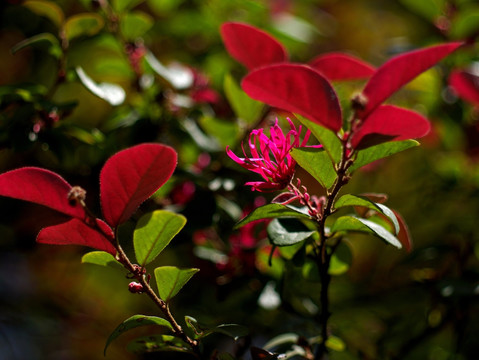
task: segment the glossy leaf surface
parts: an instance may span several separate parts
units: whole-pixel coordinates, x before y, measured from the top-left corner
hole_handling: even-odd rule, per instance
[[[268,225],[267,230],[268,236],[272,244],[278,246],[287,246],[296,244],[305,240],[316,232],[308,229],[300,222],[294,218],[283,218],[281,219],[273,219]]]
[[[148,144],[134,146],[119,152],[111,157],[105,164],[101,171],[100,178],[100,188],[102,207],[105,220],[114,228],[129,219],[143,201],[147,199],[170,178],[176,166],[177,160],[177,153],[171,148],[161,144]]]
[[[67,215],[81,219],[85,216],[83,208],[77,204],[72,205],[68,200],[68,196],[72,186],[65,181],[60,175],[45,169],[33,167],[25,167],[6,172],[0,175],[0,195],[31,202],[46,206]]]
[[[310,219],[309,216],[290,206],[278,204],[268,204],[263,206],[262,206],[255,209],[249,214],[238,222],[235,226],[235,230],[236,229],[256,220],[265,219],[284,217],[294,217],[306,219]]]
[[[336,172],[329,156],[324,150],[312,148],[295,148],[291,153],[291,155],[300,166],[317,180],[324,188],[329,189],[334,183],[337,176]]]
[[[140,218],[136,226],[133,237],[134,247],[137,262],[143,266],[153,261],[170,242],[177,233],[183,228],[186,223],[186,217],[164,210],[158,210],[151,213],[146,214]]]
[[[191,268],[186,269],[182,269],[172,266],[162,266],[164,267],[159,267],[154,270],[157,285],[160,298],[167,302],[177,294],[199,269]]]
[[[222,25],[220,30],[223,41],[227,50],[232,57],[251,70],[261,66],[287,61],[288,56],[284,47],[270,35],[263,31],[257,28],[247,24],[235,22],[227,22]]]
[[[126,93],[122,87],[118,85],[104,82],[100,83],[95,82],[91,77],[87,75],[81,67],[77,67],[76,70],[78,76],[81,82],[90,92],[114,106],[121,105],[124,101],[126,97]]]
[[[327,54],[318,56],[309,62],[309,65],[323,74],[328,79],[331,81],[346,80],[358,80],[367,78],[373,75],[376,69],[371,65],[353,56],[342,53],[329,53]]]
[[[353,135],[352,142],[352,146],[357,149],[362,149],[388,141],[397,141],[418,138],[422,137],[428,134],[430,130],[430,123],[425,117],[413,111],[389,105],[384,105],[379,107],[374,111],[365,119],[363,124],[357,132]]]
[[[277,64],[260,68],[249,73],[242,81],[241,85],[244,91],[252,98],[263,102],[271,106],[295,113],[297,113],[333,131],[339,131],[342,125],[342,113],[336,93],[326,78],[317,71],[305,65],[295,64]]]
[[[114,237],[113,233],[109,227],[105,223],[98,219],[96,220],[99,227],[108,234],[108,237],[102,232],[95,228],[89,226],[79,219],[73,219],[69,221],[58,225],[43,228],[39,233],[37,237],[37,242],[40,243],[58,245],[81,245],[90,247],[116,255],[116,250],[111,241]]]

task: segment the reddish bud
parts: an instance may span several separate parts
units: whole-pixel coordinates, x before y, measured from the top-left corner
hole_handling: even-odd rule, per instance
[[[132,293],[142,293],[144,290],[143,285],[137,282],[130,282],[130,284],[128,286],[128,290]]]
[[[73,186],[69,192],[68,195],[68,200],[71,205],[80,204],[80,205],[85,202],[86,196],[86,191],[82,188],[78,186]]]

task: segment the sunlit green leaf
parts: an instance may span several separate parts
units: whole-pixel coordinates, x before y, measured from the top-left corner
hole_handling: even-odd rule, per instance
[[[237,117],[251,125],[258,121],[264,106],[261,102],[256,101],[250,98],[238,85],[230,74],[227,74],[224,79],[224,88],[225,94],[231,106]]]
[[[310,216],[290,206],[278,204],[268,204],[257,208],[241,220],[235,225],[235,229],[243,226],[253,221],[264,219],[284,217],[293,217],[305,219],[310,219]]]
[[[167,302],[179,292],[183,287],[199,269],[191,268],[185,269],[181,269],[176,267],[170,266],[162,266],[164,267],[159,267],[154,270],[157,285],[159,294],[162,299]]]
[[[26,0],[22,5],[30,9],[30,10],[38,15],[47,17],[49,19],[59,28],[60,28],[64,20],[64,14],[61,8],[55,3],[51,1],[35,0]]]
[[[118,268],[123,268],[123,266],[117,261],[115,259],[112,254],[102,251],[92,251],[83,255],[81,262],[87,264],[92,264],[102,266],[108,266]]]
[[[309,237],[315,232],[308,229],[299,221],[295,218],[275,218],[268,224],[267,231],[269,238],[272,244],[278,246],[287,246],[295,244],[303,241]]]
[[[326,347],[332,350],[339,352],[344,351],[346,347],[346,345],[343,340],[338,337],[334,336],[329,336],[326,341]]]
[[[329,274],[337,276],[342,274],[348,271],[350,267],[352,260],[352,254],[350,249],[348,245],[342,242],[336,249],[332,256],[330,261],[330,265],[328,269]]]
[[[165,319],[153,316],[139,315],[134,315],[123,322],[113,331],[107,340],[104,350],[104,354],[106,354],[106,351],[110,343],[122,334],[129,330],[142,326],[151,325],[157,325],[165,327],[172,329],[172,325]]]
[[[341,231],[363,232],[373,234],[377,236],[396,247],[401,248],[402,246],[398,239],[392,234],[380,225],[371,221],[365,219],[359,218],[352,216],[343,216],[336,220],[331,228],[331,232],[333,233]]]
[[[93,13],[82,13],[71,16],[67,19],[64,26],[65,33],[68,40],[72,40],[74,38],[82,36],[92,36],[98,33],[103,28],[104,24],[104,20],[100,15]]]
[[[28,46],[35,46],[40,47],[45,46],[49,54],[57,58],[61,57],[62,51],[60,44],[58,40],[55,36],[50,33],[40,33],[22,41],[15,45],[11,50],[13,54],[22,49]]]
[[[120,28],[123,35],[127,40],[133,41],[136,39],[141,37],[153,26],[154,20],[151,16],[146,13],[139,11],[134,11],[136,12],[126,13],[121,17]]]
[[[189,345],[179,338],[171,335],[150,335],[148,336],[140,337],[131,342],[127,346],[127,350],[136,354],[140,354],[154,352],[158,351],[167,352],[181,352],[192,353],[192,349]]]
[[[97,83],[89,77],[81,67],[77,67],[76,72],[82,84],[95,95],[104,100],[108,102],[114,106],[122,104],[126,98],[126,94],[122,87],[115,84],[107,83]]]
[[[324,188],[329,189],[335,182],[337,175],[331,160],[327,154],[323,149],[312,148],[308,148],[294,148],[291,153],[291,155],[301,167],[315,178]]]
[[[186,217],[166,210],[158,210],[147,214],[141,217],[136,226],[133,236],[133,241],[136,258],[139,264],[145,265],[153,261],[178,233],[182,229],[186,223]]]
[[[419,142],[412,140],[403,140],[405,141],[391,142],[387,142],[358,151],[357,156],[353,165],[348,169],[352,172],[356,170],[365,165],[380,159],[390,156],[394,154],[408,149],[419,145]]]

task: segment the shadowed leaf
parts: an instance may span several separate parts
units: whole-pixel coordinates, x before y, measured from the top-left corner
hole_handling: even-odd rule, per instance
[[[339,53],[329,53],[317,57],[310,61],[309,65],[323,74],[328,79],[331,81],[346,80],[356,80],[368,78],[374,74],[375,68],[369,64],[357,58],[347,54]]]
[[[181,269],[176,267],[170,266],[162,266],[164,267],[159,267],[154,270],[158,291],[160,298],[167,302],[176,295],[191,278],[191,277],[200,270],[195,268]]]

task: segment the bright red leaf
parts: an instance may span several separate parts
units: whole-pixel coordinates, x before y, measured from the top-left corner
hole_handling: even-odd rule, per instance
[[[130,218],[137,208],[170,178],[177,164],[177,154],[172,148],[159,144],[141,144],[119,152],[108,159],[101,171],[100,178],[100,192],[103,214],[106,221],[110,226],[115,227],[123,223]]]
[[[434,65],[459,47],[463,43],[459,42],[453,42],[408,52],[394,57],[381,66],[374,74],[368,82],[363,90],[363,94],[367,100],[364,110],[360,112],[360,116],[364,118],[395,92],[414,78]]]
[[[317,71],[306,65],[294,64],[275,64],[254,70],[243,79],[241,85],[244,91],[251,97],[255,99],[266,103],[270,105],[290,112],[297,113],[333,131],[339,131],[342,125],[342,119],[341,110],[337,96],[331,85],[326,78]]]
[[[223,23],[220,30],[223,41],[227,50],[231,56],[250,70],[265,65],[287,61],[288,57],[286,50],[281,43],[265,32],[248,24],[233,22]]]
[[[361,149],[387,141],[397,141],[418,138],[425,136],[430,130],[430,123],[425,117],[413,111],[389,105],[383,105],[378,108],[365,119],[363,124],[353,136],[352,141],[352,146],[357,149]]]
[[[330,53],[316,57],[310,61],[309,65],[320,72],[328,79],[332,81],[345,80],[356,80],[368,78],[374,74],[375,68],[369,64],[353,56],[341,53]]]
[[[85,214],[83,208],[77,204],[71,204],[68,200],[69,193],[72,188],[60,175],[45,169],[33,167],[24,167],[0,174],[0,195],[17,199],[28,201],[46,206],[67,215],[78,218],[83,219]]]
[[[101,251],[105,251],[113,255],[116,255],[116,250],[110,240],[115,238],[113,232],[107,224],[96,218],[97,224],[101,231],[88,225],[84,222],[78,219],[73,219],[69,221],[58,225],[48,227],[41,230],[37,237],[37,242],[46,244],[61,245],[81,245],[91,247]]]
[[[463,99],[476,105],[479,105],[479,76],[473,74],[465,71],[456,70],[452,72],[449,79],[449,83],[459,97],[463,98]]]

